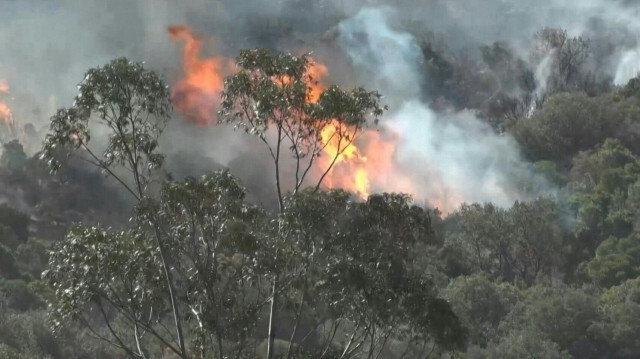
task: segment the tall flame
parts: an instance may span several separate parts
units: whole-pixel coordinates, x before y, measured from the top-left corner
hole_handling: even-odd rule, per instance
[[[220,101],[220,94],[224,87],[224,70],[233,63],[229,60],[221,57],[200,58],[203,41],[195,35],[192,29],[184,25],[169,26],[169,34],[173,40],[180,40],[184,42],[182,54],[183,78],[174,85],[171,96],[173,104],[178,111],[185,115],[188,120],[199,125],[206,125],[215,123],[215,113]]]
[[[403,169],[396,159],[397,146],[403,139],[396,133],[383,125],[378,129],[364,128],[357,132],[336,121],[332,121],[319,131],[323,149],[314,166],[316,178],[323,176],[323,186],[330,189],[339,188],[353,192],[363,199],[376,192],[399,192],[411,194],[422,200],[428,198],[433,205],[447,212],[462,201],[455,194],[426,192],[422,187],[416,187],[416,180],[412,173],[413,169]],[[229,59],[221,57],[201,58],[203,41],[195,35],[191,28],[181,25],[169,27],[169,33],[172,39],[184,42],[182,53],[183,77],[173,86],[172,99],[175,107],[190,121],[200,125],[210,125],[216,122],[215,112],[220,104],[220,95],[224,87],[224,76],[232,71],[235,64]],[[321,81],[330,73],[324,64],[311,59],[307,80],[310,102],[317,102],[325,88]],[[277,80],[286,83],[290,80],[285,78]]]
[[[397,137],[389,132],[386,140],[376,129],[363,129],[358,132],[336,121],[332,121],[321,130],[321,138],[324,146],[323,152],[318,161],[317,168],[321,173],[331,167],[324,179],[324,185],[328,188],[341,188],[355,193],[362,198],[366,198],[374,191],[393,191],[409,193],[414,193],[410,180],[402,175],[401,171],[394,169],[394,159]],[[309,82],[310,92],[310,101],[315,102],[326,88],[320,82],[328,73],[328,67],[314,60],[309,70],[309,75],[314,80]],[[349,134],[348,140],[338,134]]]
[[[9,130],[13,127],[14,123],[13,116],[11,111],[7,104],[2,101],[2,98],[9,95],[9,85],[7,81],[0,79],[0,122],[6,129],[4,130]]]

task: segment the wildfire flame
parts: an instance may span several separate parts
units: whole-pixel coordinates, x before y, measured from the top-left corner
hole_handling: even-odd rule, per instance
[[[8,96],[9,92],[9,83],[5,80],[0,80],[0,123],[6,127],[10,129],[13,127],[14,123],[13,116],[11,111],[7,104],[2,101],[2,97]]]
[[[207,125],[215,123],[215,113],[220,101],[220,94],[224,87],[224,70],[232,64],[230,60],[220,57],[200,58],[203,41],[195,35],[192,29],[185,25],[169,26],[169,34],[173,40],[179,40],[184,42],[182,53],[183,77],[172,87],[172,101],[176,109],[185,115],[188,120],[199,125]]]
[[[341,188],[355,193],[363,199],[375,192],[402,192],[426,198],[414,185],[413,177],[397,165],[395,158],[397,145],[400,141],[400,137],[388,128],[376,129],[369,128],[356,131],[336,121],[333,121],[320,130],[320,137],[324,147],[314,166],[319,179],[328,167],[332,167],[323,180],[324,188]],[[235,64],[229,59],[219,57],[201,58],[203,43],[188,26],[172,26],[168,29],[172,39],[183,41],[184,45],[182,52],[183,76],[173,87],[172,100],[177,110],[184,114],[188,120],[199,125],[215,124],[215,113],[220,103],[220,94],[224,87],[224,75],[230,73]],[[309,87],[309,102],[316,102],[326,88],[321,82],[330,72],[324,64],[312,59],[307,75],[307,83]],[[290,80],[285,78],[277,80],[286,83]],[[350,140],[344,139],[346,134]],[[437,205],[442,203],[432,202]]]
[[[394,158],[397,136],[384,139],[376,129],[363,129],[356,133],[355,129],[346,127],[346,125],[333,121],[321,130],[321,138],[324,146],[322,155],[318,161],[318,171],[323,171],[330,167],[334,161],[333,166],[324,179],[324,185],[328,188],[341,188],[355,193],[362,198],[367,198],[374,190],[391,191],[414,193],[410,180],[404,177],[401,172],[394,169]],[[309,81],[310,93],[310,101],[315,102],[325,89],[321,81],[328,73],[328,67],[314,60],[309,69],[309,76],[314,81]],[[347,134],[352,141],[347,140],[336,134]]]

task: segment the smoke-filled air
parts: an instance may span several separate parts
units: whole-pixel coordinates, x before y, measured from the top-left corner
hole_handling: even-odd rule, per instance
[[[0,358],[325,359],[640,358],[640,2],[631,0],[276,0],[85,0],[0,1]]]

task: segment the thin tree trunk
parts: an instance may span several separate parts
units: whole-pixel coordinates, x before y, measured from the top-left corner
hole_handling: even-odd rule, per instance
[[[279,158],[282,140],[282,128],[278,126],[278,138],[275,158],[274,161],[275,165],[276,177],[276,183],[277,191],[279,206],[280,214],[283,210],[283,199],[281,189],[280,177],[279,164]]]
[[[140,341],[139,330],[137,321],[135,321],[134,324],[134,334],[136,345],[140,358],[144,359],[147,357],[146,356],[142,348]]]
[[[179,348],[181,352],[181,358],[187,359],[186,349],[185,347],[184,338],[181,321],[181,317],[177,306],[177,302],[173,286],[173,282],[171,273],[163,246],[161,242],[159,230],[156,223],[154,223],[155,230],[156,234],[156,238],[159,249],[160,256],[163,267],[163,269],[168,287],[171,303],[179,344]]]
[[[277,302],[278,278],[278,274],[275,272],[273,279],[272,294],[269,317],[268,341],[267,350],[267,359],[272,359],[273,357],[275,334],[275,314]],[[282,140],[282,127],[278,125],[278,136],[276,152],[274,160],[276,173],[276,183],[280,214],[282,214],[284,207],[280,181],[279,164],[279,158]],[[276,237],[275,254],[275,261],[277,264],[278,252],[278,242]],[[278,236],[281,234],[280,228],[278,228]]]
[[[267,359],[272,359],[273,357],[275,334],[274,327],[276,300],[276,293],[278,285],[278,275],[274,274],[272,290],[272,295],[270,308],[269,321],[269,325],[267,355]]]
[[[223,343],[221,334],[218,331],[217,337],[219,357],[219,359],[224,359],[223,348]]]
[[[305,298],[305,294],[303,290],[301,301],[298,310],[295,323],[290,339],[287,351],[286,358],[287,359],[291,358],[290,357],[291,350],[293,343],[299,324],[303,306]]]

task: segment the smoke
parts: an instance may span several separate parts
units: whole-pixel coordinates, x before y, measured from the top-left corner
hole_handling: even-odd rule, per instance
[[[269,0],[223,1],[203,0],[180,2],[165,0],[113,0],[109,1],[35,0],[31,1],[3,1],[0,5],[0,75],[16,86],[16,117],[38,117],[37,121],[44,123],[54,108],[70,104],[77,83],[86,69],[103,64],[115,57],[122,56],[148,61],[149,65],[169,74],[178,68],[179,60],[174,45],[167,41],[166,27],[173,24],[189,24],[201,33],[215,35],[218,40],[215,47],[231,57],[239,47],[262,46],[277,47],[312,46],[318,35],[333,26],[338,18],[353,15],[366,4],[392,5],[396,7],[403,22],[417,22],[421,27],[441,33],[450,49],[470,49],[477,52],[477,46],[500,40],[509,42],[526,50],[535,32],[546,26],[563,27],[573,36],[583,34],[597,41],[614,43],[614,49],[602,46],[602,69],[621,83],[638,72],[634,64],[640,63],[638,36],[640,25],[637,2],[604,0],[565,1],[561,0],[543,0],[534,2],[523,0],[495,0],[491,1],[445,0],[418,1],[414,0],[327,0],[315,1],[293,0],[273,1]],[[35,107],[41,111],[39,115],[32,114]],[[24,95],[23,101],[19,100],[19,93]]]
[[[533,34],[547,26],[567,29],[571,37],[582,35],[593,40],[589,67],[622,85],[640,71],[639,2],[608,0],[565,1],[561,0],[499,0],[481,1],[459,0],[197,0],[186,2],[167,0],[35,0],[30,1],[1,1],[0,6],[0,78],[12,84],[10,109],[18,126],[34,123],[39,137],[26,147],[33,152],[39,145],[50,117],[58,107],[70,105],[76,93],[76,86],[87,69],[104,64],[116,57],[126,56],[166,75],[169,83],[174,84],[181,74],[180,45],[170,40],[166,30],[170,25],[187,24],[205,38],[216,38],[213,46],[205,41],[202,55],[233,57],[239,48],[262,46],[287,50],[320,50],[319,39],[342,19],[340,43],[355,66],[355,75],[337,59],[321,59],[329,65],[332,79],[343,80],[342,85],[362,84],[381,91],[392,110],[384,121],[387,132],[399,132],[404,141],[395,155],[403,175],[416,177],[423,187],[416,190],[420,197],[459,198],[469,201],[498,201],[505,204],[524,195],[519,179],[530,173],[517,154],[517,146],[510,137],[496,135],[469,112],[439,113],[425,106],[419,64],[423,59],[414,36],[390,28],[402,28],[413,34],[432,32],[438,34],[451,52],[465,52],[471,59],[479,60],[478,46],[504,40],[525,59],[532,46]],[[184,156],[197,152],[192,161],[181,161],[200,169],[213,163],[247,175],[245,181],[255,181],[256,168],[264,181],[272,170],[259,145],[246,137],[221,127],[195,128],[176,116],[167,129],[162,147],[169,155]],[[378,25],[363,20],[374,17],[373,10],[361,10],[368,5],[389,5],[397,9],[394,17],[380,16]],[[175,165],[176,175],[193,173],[185,166]],[[549,78],[541,70],[537,79]],[[358,36],[368,36],[362,44]],[[436,88],[431,97],[439,97]]]
[[[614,83],[619,86],[625,85],[629,80],[636,76],[640,73],[640,48],[639,48],[626,51],[622,54],[619,65],[616,71],[614,79]]]
[[[537,85],[535,92],[537,98],[542,98],[546,94],[553,71],[552,67],[553,65],[553,61],[554,51],[552,50],[549,54],[542,59],[536,68],[534,74]]]
[[[511,206],[515,200],[526,199],[529,195],[520,181],[523,177],[535,178],[534,174],[528,170],[528,165],[521,160],[517,144],[510,136],[497,134],[486,124],[467,111],[456,113],[436,113],[421,100],[423,94],[418,84],[424,83],[418,66],[423,59],[416,39],[411,35],[393,30],[388,24],[388,9],[362,9],[357,15],[339,24],[338,42],[355,66],[360,82],[377,89],[386,95],[385,100],[392,105],[391,110],[383,120],[383,126],[400,135],[396,156],[399,167],[410,170],[416,198],[438,204],[441,210],[450,211],[462,202],[491,202],[503,206]],[[536,178],[537,187],[544,184],[544,180]]]

